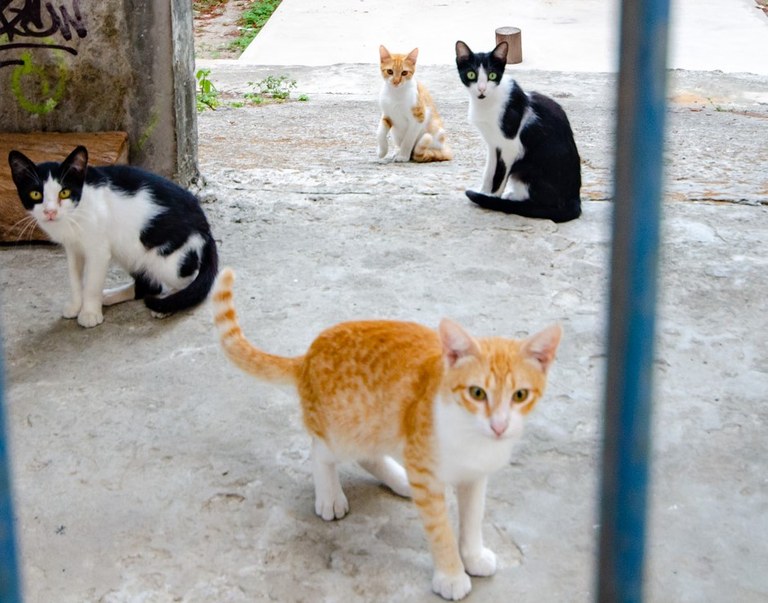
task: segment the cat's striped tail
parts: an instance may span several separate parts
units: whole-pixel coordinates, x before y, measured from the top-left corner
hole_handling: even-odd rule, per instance
[[[303,356],[290,358],[268,354],[258,349],[246,339],[239,324],[233,298],[234,271],[230,268],[224,268],[219,275],[214,286],[212,298],[214,317],[214,323],[218,330],[221,345],[228,358],[242,370],[262,380],[278,383],[295,384],[302,362]]]

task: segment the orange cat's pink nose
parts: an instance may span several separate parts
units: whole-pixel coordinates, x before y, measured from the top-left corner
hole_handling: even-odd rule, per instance
[[[507,429],[509,425],[509,418],[507,417],[502,418],[498,417],[492,417],[490,424],[492,431],[497,435],[495,436],[501,437]]]

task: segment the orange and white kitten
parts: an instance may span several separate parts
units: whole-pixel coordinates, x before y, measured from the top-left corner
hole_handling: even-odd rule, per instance
[[[433,590],[448,600],[460,600],[472,590],[469,576],[491,576],[496,570],[496,555],[484,546],[481,526],[484,510],[487,476],[509,463],[513,445],[523,431],[523,418],[543,395],[548,370],[554,359],[561,335],[561,328],[555,325],[525,339],[474,338],[455,322],[444,319],[436,330],[410,322],[386,321],[343,322],[320,333],[303,356],[283,357],[263,352],[248,342],[239,326],[233,300],[234,272],[226,268],[219,276],[213,293],[214,317],[225,353],[236,366],[265,381],[294,384],[300,396],[304,424],[312,437],[315,512],[325,520],[341,519],[350,509],[336,470],[338,461],[354,460],[397,494],[413,498],[422,518],[434,561]],[[446,486],[456,487],[459,513],[459,540],[454,535],[446,504]],[[402,458],[405,469],[392,458]]]
[[[392,54],[382,45],[380,49],[380,63],[381,73],[384,80],[379,98],[382,115],[378,130],[378,154],[380,158],[386,157],[388,150],[388,136],[391,131],[394,142],[398,148],[393,161],[406,162],[412,159],[416,162],[444,161],[452,159],[452,153],[447,145],[441,119],[429,92],[424,85],[414,79],[418,48],[411,51],[408,55]]]

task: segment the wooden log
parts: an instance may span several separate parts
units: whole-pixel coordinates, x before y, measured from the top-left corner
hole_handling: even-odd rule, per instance
[[[522,62],[522,54],[521,29],[514,27],[503,27],[495,29],[496,45],[504,41],[508,43],[507,59],[506,64],[517,64]]]
[[[123,164],[128,164],[128,134],[123,132],[68,133],[35,132],[31,133],[0,133],[0,243],[5,244],[49,241],[44,232],[38,228],[24,230],[24,218],[28,216],[19,199],[17,191],[12,179],[8,162],[8,154],[14,149],[22,152],[35,162],[50,161],[63,161],[76,146],[83,145],[88,149],[89,163],[96,166]]]

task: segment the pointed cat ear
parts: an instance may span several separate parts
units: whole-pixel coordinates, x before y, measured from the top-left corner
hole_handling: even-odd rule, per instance
[[[379,49],[380,55],[380,60],[383,61],[389,60],[391,57],[391,55],[384,45],[380,45]]]
[[[12,150],[9,154],[8,160],[14,182],[18,185],[19,181],[23,179],[25,175],[31,175],[35,174],[35,164],[20,151]]]
[[[455,48],[456,52],[456,57],[457,61],[466,60],[472,53],[471,49],[464,42],[460,40],[456,42]]]
[[[415,48],[407,55],[406,59],[415,64],[417,60],[419,50],[417,49],[419,48]]]
[[[506,41],[502,41],[496,46],[492,52],[493,57],[502,62],[506,63],[508,51],[508,44]]]
[[[462,358],[468,356],[478,356],[480,353],[479,343],[471,336],[457,323],[448,319],[443,319],[440,323],[438,330],[443,350],[443,356],[448,366],[452,367]]]
[[[523,341],[522,350],[523,355],[535,360],[540,364],[543,371],[546,372],[553,361],[562,335],[562,328],[558,325],[553,325],[529,337]]]
[[[88,158],[88,153],[86,148],[82,145],[75,148],[66,159],[62,163],[62,170],[63,174],[70,174],[71,172],[75,172],[79,175],[84,175],[87,166]]]

